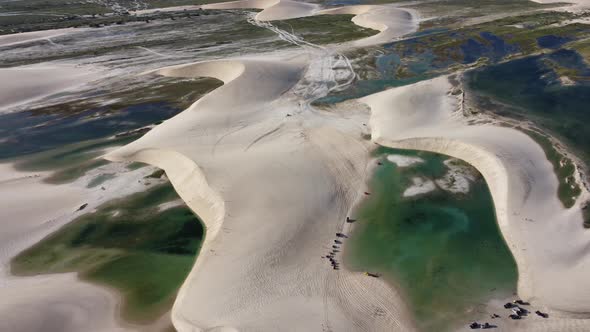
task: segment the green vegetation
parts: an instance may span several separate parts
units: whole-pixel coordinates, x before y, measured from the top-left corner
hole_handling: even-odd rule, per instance
[[[541,4],[533,1],[525,0],[480,0],[476,1],[466,0],[447,0],[443,1],[427,1],[420,3],[410,5],[407,7],[416,9],[426,16],[440,17],[440,19],[436,19],[431,22],[425,22],[425,28],[429,28],[435,25],[439,27],[447,25],[455,27],[460,26],[462,22],[471,18],[475,18],[487,15],[496,15],[500,18],[518,13],[560,6],[560,4]],[[377,2],[382,0],[373,0]]]
[[[578,52],[584,59],[589,66],[590,64],[590,39],[585,39],[569,44],[568,47]]]
[[[590,228],[590,201],[586,201],[582,208],[583,224],[585,228]]]
[[[510,17],[489,22],[414,38],[408,41],[403,41],[395,44],[394,49],[399,53],[423,53],[429,51],[435,56],[435,62],[444,62],[450,60],[454,62],[463,63],[467,55],[462,48],[470,39],[490,49],[496,46],[493,41],[481,35],[482,32],[488,33],[500,39],[506,44],[503,49],[506,54],[497,54],[503,57],[525,56],[541,50],[537,43],[537,38],[549,35],[567,38],[574,40],[586,37],[590,31],[590,27],[582,24],[572,24],[564,26],[549,26],[572,18],[576,15],[566,12],[541,13]]]
[[[14,52],[6,52],[1,55],[0,67],[20,65],[63,59],[82,58],[93,58],[99,56],[124,57],[140,54],[147,51],[140,48],[147,48],[166,49],[165,53],[175,53],[179,51],[187,56],[186,61],[190,61],[194,52],[211,54],[225,54],[232,51],[245,51],[250,47],[269,49],[276,49],[292,45],[276,37],[272,31],[250,24],[246,19],[246,11],[231,11],[209,10],[205,11],[187,11],[156,13],[143,17],[130,17],[129,19],[137,20],[138,24],[128,25],[123,24],[111,29],[99,29],[95,32],[87,31],[62,37],[64,42],[73,47],[47,48],[37,49],[33,52],[19,52],[17,47]],[[31,25],[30,30],[61,28],[65,26],[48,27],[37,25]],[[134,38],[116,38],[120,34],[131,34]],[[63,40],[59,37],[54,40],[59,44]],[[44,45],[48,41],[38,41],[37,44]],[[96,43],[88,42],[96,39]],[[109,16],[109,20],[114,19]]]
[[[346,90],[332,93],[317,103],[332,103],[381,91],[386,88],[409,84],[437,76],[471,68],[484,67],[509,60],[547,51],[538,45],[538,37],[552,36],[566,41],[564,47],[586,40],[590,30],[590,25],[574,24],[559,27],[558,23],[578,18],[584,15],[565,12],[536,12],[512,17],[506,17],[486,22],[463,25],[465,18],[444,17],[445,22],[438,22],[429,27],[421,23],[425,29],[408,38],[378,47],[354,51],[347,54],[352,61],[361,80],[357,81]],[[560,66],[557,70],[572,75],[572,79],[586,79],[573,70]],[[438,1],[424,5],[446,6],[453,1]],[[472,2],[471,6],[478,6],[480,2]]]
[[[0,144],[0,151],[6,155],[23,157],[16,164],[17,169],[25,171],[55,171],[52,175],[43,180],[49,183],[64,183],[73,181],[82,176],[90,170],[104,165],[109,162],[100,158],[106,149],[127,144],[137,139],[150,130],[142,125],[153,124],[154,120],[164,119],[175,115],[180,109],[187,108],[204,94],[221,85],[221,81],[214,79],[182,79],[156,78],[154,83],[144,88],[134,85],[122,88],[116,84],[108,91],[96,91],[94,96],[71,102],[30,110],[29,120],[34,121],[38,117],[43,122],[24,125],[17,121],[20,126],[29,126],[34,128],[26,132],[17,131],[11,136],[10,131],[6,136],[21,144]],[[122,124],[120,129],[131,129],[124,132],[117,131],[117,125],[109,124],[115,120]],[[106,100],[117,100],[108,106],[99,106]],[[58,117],[66,124],[64,128],[59,127],[61,122],[54,119]],[[89,139],[88,134],[105,138]],[[67,144],[80,139],[85,140],[80,143]],[[174,101],[174,107],[169,107],[168,100]],[[44,152],[31,153],[40,150]]]
[[[316,44],[320,44],[339,43],[359,39],[377,34],[379,31],[374,30],[361,27],[350,21],[354,15],[323,15],[319,16],[315,16],[291,19],[282,21],[272,22],[278,27],[289,32],[293,31],[302,37],[305,41]]]
[[[148,175],[144,178],[154,178],[158,179],[162,177],[164,175],[165,171],[160,169],[155,171],[149,175]]]
[[[474,70],[466,75],[466,85],[471,91],[471,96],[477,99],[487,100],[484,104],[477,101],[479,109],[519,120],[523,119],[534,122],[536,126],[565,144],[571,152],[588,166],[590,159],[587,147],[590,131],[588,125],[589,113],[585,111],[590,99],[590,86],[581,80],[571,85],[565,85],[559,80],[561,71],[555,69],[560,66],[579,74],[571,77],[584,76],[588,77],[590,70],[579,54],[571,50],[559,50],[549,54],[528,57]],[[553,165],[559,181],[558,195],[565,207],[571,207],[580,193],[579,185],[574,180],[575,167],[572,161],[561,154],[553,141],[539,131],[527,133],[540,144]]]
[[[203,236],[203,228],[198,220],[186,206],[174,207],[159,212],[157,205],[179,199],[171,185],[167,183],[133,195],[121,200],[110,201],[98,207],[96,211],[81,216],[17,256],[11,262],[12,272],[18,275],[29,275],[78,271],[81,278],[114,288],[122,294],[125,300],[122,310],[123,317],[133,322],[144,323],[154,321],[170,308],[179,287],[186,277],[192,266]]]
[[[376,156],[382,165],[377,167],[369,183],[370,196],[365,199],[354,217],[358,220],[346,248],[345,263],[355,270],[381,274],[401,291],[414,315],[418,327],[423,331],[457,331],[461,325],[466,326],[469,322],[490,313],[485,311],[485,303],[491,299],[501,299],[512,294],[516,287],[517,269],[513,258],[496,224],[493,201],[486,184],[481,176],[470,184],[470,192],[454,195],[440,189],[415,197],[403,197],[403,193],[412,183],[412,178],[419,177],[431,180],[441,178],[448,170],[444,163],[446,156],[431,153],[378,148]],[[401,169],[386,159],[387,154],[397,154],[421,157],[425,162]]]
[[[108,112],[104,115],[116,113],[134,105],[152,103],[165,103],[175,108],[183,110],[187,108],[204,95],[224,84],[222,81],[212,78],[174,78],[151,75],[135,81],[129,80],[114,83],[104,90],[93,91],[92,95],[76,101],[63,103],[30,110],[33,115],[75,115],[92,109],[101,108],[105,101],[115,101],[107,105]],[[143,82],[149,81],[148,86]]]
[[[72,27],[90,26],[97,27],[102,25],[123,24],[130,22],[169,18],[173,16],[190,15],[205,15],[209,14],[202,11],[195,11],[191,14],[181,11],[174,13],[170,12],[164,13],[153,13],[139,17],[128,14],[130,10],[150,8],[161,8],[188,5],[195,5],[219,2],[222,0],[149,0],[138,2],[133,0],[101,1],[80,1],[54,0],[50,1],[42,0],[28,0],[26,1],[5,1],[0,4],[1,13],[13,14],[0,16],[0,34]]]
[[[581,193],[581,189],[575,179],[575,173],[576,169],[571,159],[567,158],[556,149],[555,145],[550,138],[536,131],[519,128],[518,129],[525,133],[537,142],[543,149],[547,158],[553,166],[554,170],[559,182],[558,191],[558,196],[564,207],[569,208],[573,206]]]
[[[138,169],[148,166],[149,165],[144,163],[138,162],[132,162],[126,166],[127,169],[132,171]]]

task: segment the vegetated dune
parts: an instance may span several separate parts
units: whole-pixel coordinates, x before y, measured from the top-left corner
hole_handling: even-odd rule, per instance
[[[461,109],[461,95],[454,96],[451,92],[452,87],[446,77],[439,78],[385,91],[358,100],[371,107],[371,127],[373,140],[381,145],[398,148],[425,150],[448,155],[464,160],[477,168],[485,178],[492,194],[499,226],[517,262],[519,273],[518,293],[522,298],[550,309],[553,316],[584,317],[590,310],[590,284],[586,281],[590,272],[589,233],[583,229],[580,202],[570,209],[565,209],[557,197],[558,180],[541,147],[526,135],[514,129],[489,125],[468,125]],[[535,326],[534,331],[555,329],[560,326],[570,328],[583,325],[585,331],[590,328],[590,321],[550,319],[519,324],[519,328]]]
[[[418,15],[414,10],[381,5],[360,5],[358,6],[350,6],[323,10],[316,12],[316,15],[326,15],[353,14],[352,22],[359,26],[380,31],[378,34],[352,42],[352,46],[361,47],[380,44],[390,42],[404,35],[414,32],[418,29]]]
[[[562,3],[566,4],[568,3],[572,5],[567,7],[565,7],[569,10],[573,10],[575,11],[582,10],[590,8],[590,0],[538,0],[531,0],[538,3],[546,4],[553,3]]]
[[[82,189],[64,185],[56,186],[42,183],[42,178],[14,171],[10,165],[3,163],[0,167],[0,198],[0,211],[2,211],[2,232],[0,236],[0,292],[2,296],[0,303],[0,331],[22,332],[35,331],[62,331],[66,332],[85,331],[117,331],[119,324],[116,320],[116,308],[120,299],[110,291],[99,286],[81,282],[74,273],[42,276],[22,277],[9,276],[10,261],[12,257],[57,229],[76,214],[76,210],[85,200]]]
[[[390,5],[363,5],[349,6],[327,9],[321,9],[319,5],[296,1],[284,0],[242,0],[204,5],[202,9],[226,9],[249,8],[262,9],[262,11],[256,15],[255,20],[265,21],[282,20],[317,15],[330,15],[349,14],[356,15],[352,18],[352,22],[362,27],[368,28],[380,31],[378,34],[352,42],[349,46],[360,47],[379,44],[389,42],[406,34],[417,31],[418,25],[418,18],[417,14],[414,10],[398,8]]]
[[[304,107],[300,98],[294,95],[293,88],[305,73],[308,58],[298,57],[283,60],[239,59],[207,62],[161,69],[160,74],[175,76],[210,76],[223,80],[226,84],[205,96],[179,115],[166,121],[135,142],[107,155],[110,160],[136,160],[153,164],[164,169],[181,197],[200,216],[207,228],[207,234],[195,266],[180,291],[172,312],[172,320],[179,331],[209,330],[218,331],[336,330],[341,331],[413,331],[412,321],[399,295],[381,280],[343,269],[334,270],[325,256],[332,249],[337,232],[347,232],[345,219],[364,182],[370,142],[361,138],[368,117],[366,112],[347,112],[336,118],[333,113]]]
[[[132,331],[159,332],[171,322],[168,316],[162,317],[149,326],[140,326],[127,324],[120,319],[119,311],[121,307],[122,296],[111,289],[106,289],[102,286],[82,281],[76,272],[28,276],[11,276],[11,260],[17,255],[83,214],[92,211],[105,202],[124,197],[147,189],[145,177],[154,171],[148,167],[135,170],[110,181],[105,190],[100,187],[87,188],[89,177],[84,177],[72,183],[57,185],[48,184],[43,182],[52,172],[23,173],[15,170],[13,164],[0,164],[0,210],[2,214],[0,238],[0,292],[2,296],[0,303],[0,331],[20,332],[43,331],[78,332],[82,331],[93,332]],[[17,272],[27,274],[28,270]]]

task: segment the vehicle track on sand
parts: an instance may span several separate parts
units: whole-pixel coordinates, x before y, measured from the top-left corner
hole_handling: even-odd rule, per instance
[[[268,21],[264,21],[256,20],[256,13],[249,13],[247,19],[250,24],[267,29],[277,34],[279,38],[287,42],[300,47],[308,54],[311,59],[309,66],[304,76],[300,81],[293,89],[296,96],[302,98],[301,111],[312,111],[311,103],[314,101],[327,95],[333,91],[342,91],[356,80],[356,74],[349,59],[344,55],[332,48],[311,43],[298,36],[293,32],[286,31],[274,25]]]

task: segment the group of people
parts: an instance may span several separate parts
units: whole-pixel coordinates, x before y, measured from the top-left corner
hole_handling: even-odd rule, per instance
[[[512,313],[509,316],[511,319],[518,320],[528,315],[529,311],[521,306],[528,306],[531,304],[519,299],[512,302],[507,302],[504,306],[505,309],[510,309]],[[468,326],[472,329],[485,329],[494,328],[498,326],[487,323],[481,324],[477,322],[473,322]],[[549,316],[548,314],[538,310],[534,312],[539,316],[544,318],[548,318]],[[496,318],[500,318],[500,316],[494,313],[491,316],[492,319]]]

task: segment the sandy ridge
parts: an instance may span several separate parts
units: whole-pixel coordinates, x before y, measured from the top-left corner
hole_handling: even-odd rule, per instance
[[[412,330],[412,322],[399,295],[382,281],[345,271],[337,275],[319,256],[325,255],[337,230],[341,229],[346,213],[356,197],[366,162],[366,145],[322,125],[324,120],[303,121],[299,118],[294,124],[284,125],[285,116],[298,107],[289,91],[308,70],[309,56],[302,56],[296,59],[254,59],[222,60],[157,69],[156,74],[178,77],[215,77],[226,83],[198,101],[183,113],[153,130],[138,143],[109,154],[110,160],[134,160],[148,162],[165,169],[180,196],[207,224],[207,234],[201,255],[179,294],[172,313],[172,320],[180,331],[192,331],[198,328],[217,330],[232,330],[233,325],[245,330],[311,329],[364,330],[369,331]],[[63,310],[71,313],[73,321],[94,325],[95,330],[115,330],[112,320],[93,323],[73,315],[86,315],[88,307],[101,307],[96,317],[109,317],[118,300],[110,291],[98,292],[85,285],[71,289],[72,296],[87,294],[77,302],[80,310]],[[44,97],[75,83],[82,72],[65,70],[36,67],[34,71],[44,79],[32,78],[41,87],[30,90],[35,94],[22,96],[12,104]],[[74,274],[45,277],[47,289],[31,288],[31,293],[44,292],[50,298],[63,293],[63,287]],[[284,210],[285,206],[271,207],[284,191],[292,192],[286,202],[302,201]],[[278,217],[285,224],[271,224],[245,239],[240,236],[260,227],[260,220],[272,220]],[[299,4],[284,4],[265,13],[271,16],[281,14],[282,8],[294,8]],[[272,187],[260,188],[258,178],[276,177]],[[53,31],[27,36],[30,40],[55,36]],[[278,268],[272,263],[278,260],[276,249],[287,264]],[[82,325],[54,326],[61,330],[79,330]],[[234,224],[233,216],[244,216],[245,224]],[[67,209],[72,209],[70,201],[56,196]],[[251,187],[262,191],[261,198],[253,197]],[[254,216],[250,209],[257,203],[261,212]],[[43,321],[46,315],[30,321],[33,325]],[[299,183],[307,182],[311,178],[318,179],[298,189]],[[328,184],[316,194],[318,183]],[[361,131],[358,120],[352,131]],[[301,207],[316,206],[309,213]],[[16,88],[25,91],[30,82]],[[51,74],[51,70],[60,70],[61,76]],[[65,86],[52,78],[63,78]],[[77,203],[84,195],[73,195]],[[219,257],[218,248],[228,252]],[[5,75],[12,74],[12,69],[5,69]],[[235,166],[241,175],[233,175]],[[259,314],[269,304],[271,309]],[[381,317],[373,318],[376,309]],[[233,236],[231,229],[239,230]],[[241,202],[246,198],[255,201]],[[23,301],[28,301],[21,291]]]
[[[412,330],[411,320],[398,294],[382,281],[343,270],[333,271],[327,261],[321,258],[329,249],[362,185],[368,156],[367,142],[360,139],[361,124],[368,114],[352,115],[354,121],[343,119],[337,129],[323,125],[328,115],[317,112],[287,116],[298,104],[297,99],[289,92],[305,72],[307,61],[305,56],[276,61],[253,58],[215,61],[162,69],[159,73],[167,75],[209,75],[224,80],[225,84],[202,98],[184,112],[152,130],[141,139],[106,156],[112,160],[140,160],[164,168],[179,194],[207,225],[207,236],[197,262],[182,288],[173,309],[172,320],[179,331],[205,330],[218,331],[306,330],[331,329],[342,331],[371,331]],[[376,317],[372,314],[377,309],[384,314]]]
[[[583,230],[579,201],[574,208],[564,209],[557,197],[557,179],[541,148],[530,138],[517,130],[489,125],[467,125],[460,110],[457,98],[451,94],[452,87],[445,76],[371,95],[358,100],[371,108],[371,125],[374,141],[384,146],[431,151],[462,159],[477,168],[485,178],[493,197],[499,226],[517,262],[519,273],[518,294],[525,299],[558,312],[557,316],[578,317],[590,311],[590,285],[584,281],[590,271],[590,258],[588,251],[589,234]],[[584,325],[589,328],[590,322],[568,321],[556,321],[546,323],[552,326]]]
[[[266,21],[283,20],[308,16],[350,14],[355,15],[351,21],[357,25],[379,31],[379,33],[373,36],[354,41],[347,46],[361,47],[389,42],[403,35],[416,31],[418,27],[417,12],[410,9],[400,8],[389,5],[357,5],[326,9],[322,9],[319,5],[297,1],[285,0],[242,0],[204,5],[202,9],[236,9],[245,8],[263,9],[255,16],[255,20]]]

